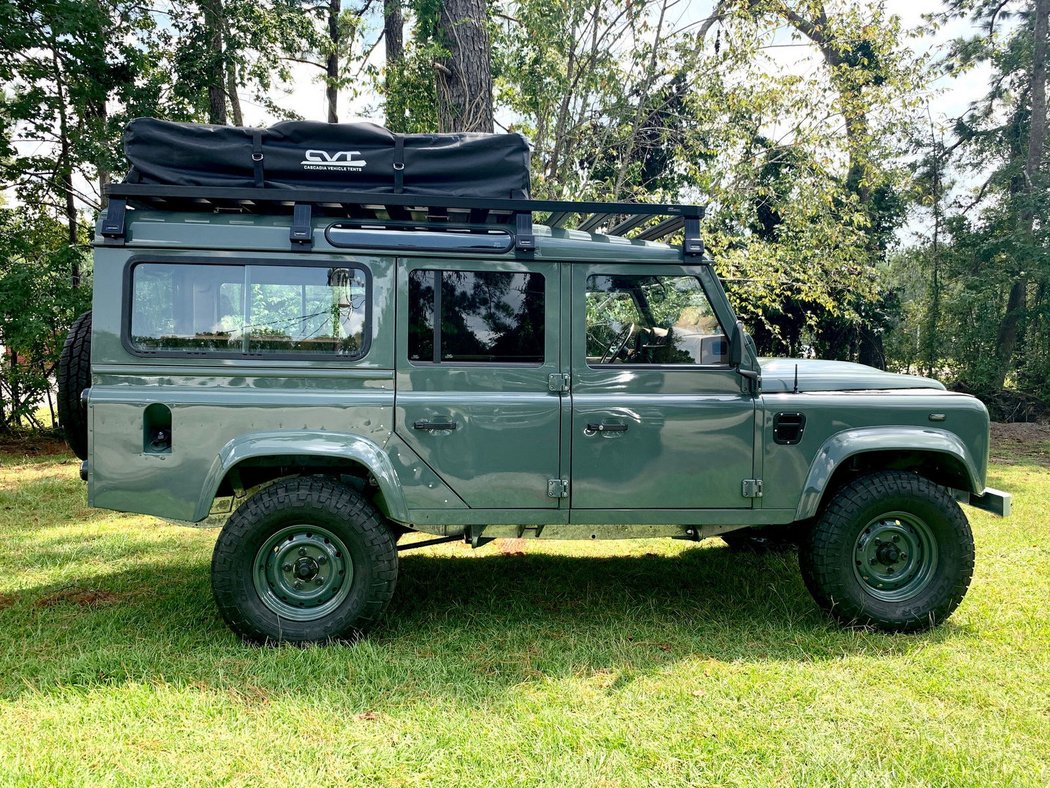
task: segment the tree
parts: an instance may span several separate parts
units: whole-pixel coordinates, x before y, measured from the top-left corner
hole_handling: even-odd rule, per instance
[[[4,349],[0,361],[0,431],[27,425],[42,426],[36,415],[37,406],[45,401],[51,408],[51,421],[56,419],[51,397],[51,382],[68,325],[90,304],[90,288],[76,288],[65,272],[73,267],[82,269],[86,263],[84,245],[69,245],[66,227],[46,210],[24,208],[0,209],[0,345]],[[69,259],[73,254],[79,258],[75,263]]]
[[[438,132],[460,131],[494,132],[492,69],[487,7],[484,0],[441,0],[437,13],[431,20],[433,40],[445,51],[433,63],[437,102]]]
[[[965,339],[957,354],[946,357],[961,382],[968,388],[991,397],[1009,383],[1049,395],[1050,353],[1050,252],[1047,231],[1050,209],[1048,205],[1046,63],[1050,0],[952,0],[944,17],[967,16],[982,32],[955,42],[947,67],[960,76],[980,62],[993,67],[988,94],[954,123],[954,139],[946,148],[955,166],[975,177],[979,185],[956,206],[956,212],[945,221],[948,248],[944,251],[946,273],[957,285],[945,307],[954,332]],[[987,355],[977,359],[972,357],[977,347],[984,347]]]
[[[384,0],[383,9],[383,35],[385,42],[385,79],[383,88],[386,98],[386,121],[389,128],[400,131],[404,129],[406,121],[404,103],[396,100],[398,89],[398,77],[404,64],[404,18],[401,0]]]
[[[164,16],[166,24],[159,26],[151,44],[170,66],[172,83],[162,100],[162,114],[182,119],[206,118],[211,123],[224,124],[231,120],[238,125],[242,125],[241,92],[247,90],[253,102],[279,117],[288,117],[290,113],[269,95],[276,84],[291,81],[288,60],[299,59],[304,47],[317,43],[318,37],[315,24],[319,7],[291,0],[197,0],[193,3],[164,2],[153,12]]]

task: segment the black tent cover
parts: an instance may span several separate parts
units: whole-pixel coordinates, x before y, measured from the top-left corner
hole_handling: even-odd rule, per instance
[[[132,166],[123,182],[178,186],[298,189],[335,189],[393,194],[519,199],[529,198],[529,144],[521,134],[448,133],[444,134],[397,134],[372,123],[332,124],[317,122],[284,121],[264,129],[173,122],[139,117],[128,124],[124,136],[125,152]]]

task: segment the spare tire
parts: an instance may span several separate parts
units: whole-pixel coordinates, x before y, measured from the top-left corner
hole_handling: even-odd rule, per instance
[[[90,310],[78,317],[69,331],[60,355],[57,377],[58,387],[58,412],[60,425],[69,446],[76,456],[82,460],[87,458],[88,439],[87,432],[87,407],[81,398],[82,392],[91,386],[90,346],[91,340],[92,314]]]

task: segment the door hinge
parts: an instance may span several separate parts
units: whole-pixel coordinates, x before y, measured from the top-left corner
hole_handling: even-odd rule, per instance
[[[746,498],[761,498],[763,495],[763,481],[759,479],[747,479],[742,481],[742,496]]]
[[[569,490],[569,483],[567,479],[549,479],[547,483],[548,484],[547,493],[549,498],[567,498]]]
[[[562,393],[570,391],[571,381],[571,376],[567,373],[551,373],[548,378],[548,387],[550,392],[557,393]]]

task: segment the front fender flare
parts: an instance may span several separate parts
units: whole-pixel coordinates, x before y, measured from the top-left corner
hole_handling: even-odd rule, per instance
[[[272,431],[246,434],[232,440],[223,447],[213,462],[205,479],[195,512],[195,520],[199,521],[207,517],[221,482],[232,468],[245,460],[259,457],[296,455],[355,461],[365,467],[376,480],[387,508],[387,514],[391,519],[405,521],[409,518],[403,490],[389,457],[378,444],[358,436],[318,431]]]
[[[810,467],[796,511],[795,520],[802,520],[815,516],[825,490],[835,471],[846,461],[855,455],[867,452],[893,450],[930,452],[948,455],[961,462],[966,470],[972,490],[980,491],[983,487],[976,464],[969,451],[959,437],[948,431],[928,428],[900,426],[896,427],[876,427],[845,430],[830,437],[817,453]]]

